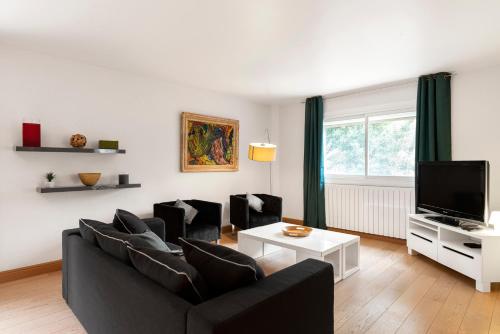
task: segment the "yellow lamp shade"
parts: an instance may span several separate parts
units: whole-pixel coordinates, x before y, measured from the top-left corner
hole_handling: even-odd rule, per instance
[[[248,158],[251,160],[263,162],[270,162],[275,160],[276,156],[276,145],[265,143],[250,143],[248,151]]]

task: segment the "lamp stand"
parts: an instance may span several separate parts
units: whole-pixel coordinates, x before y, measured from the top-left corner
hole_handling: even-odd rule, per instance
[[[272,195],[272,162],[269,162],[269,175],[270,191],[270,195]]]
[[[270,195],[272,195],[272,162],[269,162],[269,175],[270,191]],[[270,132],[268,128],[266,128],[267,137],[269,145],[271,143]]]

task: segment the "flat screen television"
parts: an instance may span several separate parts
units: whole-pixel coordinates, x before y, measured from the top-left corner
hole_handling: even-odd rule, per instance
[[[417,208],[419,211],[437,213],[446,216],[461,218],[483,223],[487,220],[488,214],[488,195],[489,163],[486,161],[446,161],[444,162],[419,162],[417,169],[416,196]]]

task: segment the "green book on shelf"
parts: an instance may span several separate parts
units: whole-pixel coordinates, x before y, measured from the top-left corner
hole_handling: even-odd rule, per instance
[[[113,149],[118,150],[119,148],[119,142],[114,140],[99,140],[99,149]]]

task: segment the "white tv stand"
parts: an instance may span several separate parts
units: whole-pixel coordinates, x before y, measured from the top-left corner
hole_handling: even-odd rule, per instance
[[[492,282],[500,282],[500,233],[489,227],[485,227],[479,230],[471,231],[466,231],[458,227],[443,224],[427,219],[427,217],[438,216],[429,214],[409,214],[407,222],[407,245],[409,254],[413,256],[417,252],[459,272],[469,277],[473,278],[476,282],[476,290],[483,292],[490,292],[490,287]],[[481,244],[481,249],[476,249],[464,246],[464,242],[475,242]]]

